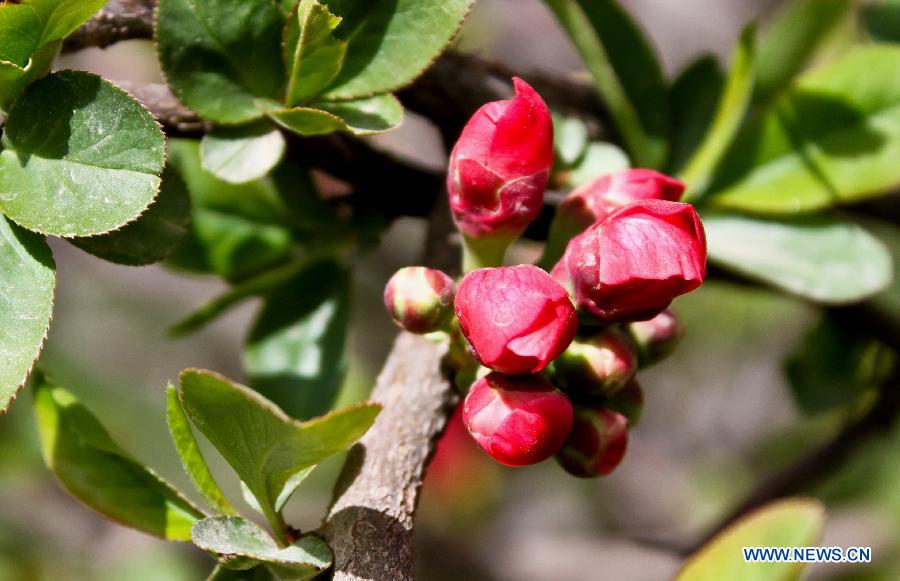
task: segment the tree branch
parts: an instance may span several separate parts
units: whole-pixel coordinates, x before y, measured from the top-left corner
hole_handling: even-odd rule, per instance
[[[439,371],[446,346],[408,333],[401,333],[377,381],[371,399],[383,404],[384,408],[372,428],[350,452],[335,488],[335,499],[320,531],[334,551],[334,577],[336,581],[364,580],[381,581],[405,581],[414,579],[414,559],[412,543],[414,517],[427,463],[454,407],[458,401],[458,395],[450,382]]]
[[[77,50],[88,47],[105,47],[120,41],[132,39],[149,39],[153,37],[153,14],[156,0],[109,0],[105,6],[90,20],[82,26],[66,39],[64,49],[68,51]]]

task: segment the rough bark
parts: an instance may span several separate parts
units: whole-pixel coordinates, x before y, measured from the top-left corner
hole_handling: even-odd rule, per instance
[[[335,489],[335,500],[320,531],[334,551],[334,580],[406,581],[414,579],[414,557],[412,543],[414,517],[427,463],[458,399],[457,392],[440,372],[441,360],[447,347],[408,333],[401,333],[376,383],[371,399],[383,404],[384,408],[372,428],[350,452]]]

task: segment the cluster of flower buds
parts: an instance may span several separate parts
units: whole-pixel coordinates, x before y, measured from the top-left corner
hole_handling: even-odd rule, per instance
[[[483,106],[466,126],[451,156],[448,182],[451,210],[465,242],[464,276],[457,288],[444,273],[420,267],[402,269],[389,281],[384,301],[398,325],[417,334],[445,330],[457,344],[452,361],[471,386],[463,404],[463,420],[470,434],[487,453],[503,464],[519,467],[555,457],[564,469],[577,477],[608,475],[623,459],[630,429],[639,420],[645,399],[635,373],[670,354],[684,331],[669,306],[674,298],[698,288],[705,277],[706,245],[702,224],[692,206],[678,201],[684,190],[682,182],[650,170],[636,169],[603,176],[573,191],[562,203],[552,224],[542,268],[532,265],[502,266],[506,249],[539,214],[553,158],[553,139],[550,113],[540,96],[524,82],[515,78],[516,97]]]

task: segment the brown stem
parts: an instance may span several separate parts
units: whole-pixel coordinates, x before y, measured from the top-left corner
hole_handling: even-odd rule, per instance
[[[385,406],[372,428],[350,452],[335,488],[334,501],[320,531],[334,551],[334,580],[406,581],[414,579],[414,560],[412,542],[414,517],[427,463],[459,397],[450,382],[439,371],[446,346],[403,332],[399,337],[377,381],[371,399]]]
[[[156,0],[109,0],[107,4],[91,19],[66,39],[64,50],[76,50],[88,47],[98,47],[102,48],[123,40],[134,39],[150,39],[153,35],[153,12],[156,4]]]

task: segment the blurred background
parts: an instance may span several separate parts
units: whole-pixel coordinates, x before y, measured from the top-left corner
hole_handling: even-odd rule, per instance
[[[834,433],[845,417],[841,414],[802,415],[784,377],[785,359],[818,318],[806,303],[772,292],[711,283],[674,303],[689,331],[677,355],[641,375],[647,399],[644,419],[634,431],[623,465],[609,478],[586,481],[572,479],[550,462],[525,469],[502,469],[470,442],[458,421],[450,427],[426,482],[416,535],[421,580],[655,580],[669,578],[684,559],[684,551],[761,480]],[[55,317],[42,360],[58,381],[76,393],[125,448],[185,490],[190,490],[166,431],[163,388],[184,367],[209,368],[240,380],[242,344],[258,304],[250,302],[187,339],[170,339],[167,327],[225,288],[218,278],[175,273],[162,267],[130,268],[110,265],[63,243],[54,244],[59,276]],[[213,566],[209,557],[189,546],[175,546],[109,523],[61,492],[41,460],[27,389],[0,423],[0,580],[201,580]],[[900,427],[864,446],[817,494],[826,500],[830,511],[823,545],[872,545],[874,562],[869,567],[814,566],[809,573],[813,579],[900,579]],[[391,227],[381,246],[366,257],[355,273],[349,374],[340,399],[345,403],[365,398],[397,332],[381,305],[382,286],[397,267],[418,263],[426,229],[422,221],[402,218]],[[578,56],[540,0],[480,0],[464,30],[458,46],[525,71],[544,70],[567,75],[582,75]],[[725,62],[743,25],[779,4],[772,0],[623,0],[658,47],[670,76],[700,52],[714,52]],[[136,41],[64,56],[59,66],[95,70],[111,80],[161,80],[151,43]],[[302,527],[315,527],[322,518],[341,459],[336,457],[317,470],[289,503],[288,517]],[[440,137],[426,122],[411,117],[401,130],[380,139],[382,146],[418,156],[422,163],[439,167],[445,162]],[[233,500],[240,502],[239,484],[209,447],[212,468]],[[900,301],[896,286],[886,298]],[[517,250],[528,257],[527,242]]]

